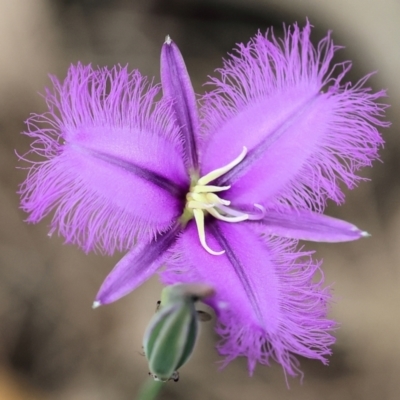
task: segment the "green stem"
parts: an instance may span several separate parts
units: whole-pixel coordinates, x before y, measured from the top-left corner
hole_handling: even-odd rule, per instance
[[[152,400],[156,399],[160,391],[164,384],[164,382],[156,381],[152,378],[147,381],[144,384],[141,389],[138,397],[137,400]]]

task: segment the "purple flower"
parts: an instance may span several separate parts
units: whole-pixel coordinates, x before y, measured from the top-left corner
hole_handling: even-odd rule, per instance
[[[366,77],[353,86],[342,82],[351,63],[338,64],[339,76],[334,77],[330,62],[336,49],[329,35],[315,47],[310,43],[310,24],[302,31],[297,25],[287,29],[283,40],[276,39],[272,33],[258,34],[246,45],[241,45],[219,71],[220,77],[211,79],[212,91],[200,99],[199,108],[181,55],[176,45],[167,37],[161,56],[162,100],[156,100],[161,88],[150,83],[136,71],[132,73],[121,67],[94,70],[89,66],[71,66],[64,84],[53,78],[55,90],[46,92],[49,113],[29,118],[27,135],[33,137],[32,151],[44,157],[42,162],[33,162],[27,179],[21,187],[22,207],[29,215],[28,221],[37,222],[55,209],[50,229],[64,236],[68,243],[77,243],[86,251],[97,250],[110,254],[117,250],[129,250],[105,280],[96,298],[95,306],[113,302],[136,288],[163,266],[163,282],[206,282],[217,290],[210,302],[219,317],[217,329],[222,338],[219,349],[228,361],[238,356],[248,356],[250,373],[258,362],[269,364],[271,358],[279,362],[291,376],[299,371],[293,353],[325,362],[334,339],[329,333],[335,324],[326,318],[329,290],[323,288],[323,276],[310,253],[296,249],[298,239],[339,243],[368,235],[351,224],[321,214],[329,198],[340,204],[344,199],[341,183],[352,189],[361,178],[354,173],[375,159],[382,140],[376,128],[387,126],[382,120],[385,106],[375,101],[386,94],[364,88]]]

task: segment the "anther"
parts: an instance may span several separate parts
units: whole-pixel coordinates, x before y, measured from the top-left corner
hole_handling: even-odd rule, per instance
[[[220,186],[204,185],[205,186],[196,185],[194,189],[195,193],[199,193],[218,192],[227,190],[231,188],[231,186],[224,186],[218,187]]]
[[[194,209],[193,212],[195,219],[199,236],[200,242],[204,249],[208,252],[213,255],[221,255],[225,253],[225,251],[224,250],[219,252],[217,252],[211,249],[207,244],[205,240],[204,218],[204,214],[202,210],[196,209]]]
[[[225,216],[221,214],[214,208],[211,209],[207,211],[216,218],[223,221],[232,223],[245,221],[245,220],[249,219],[249,216],[247,214],[243,214],[239,216]]]
[[[214,193],[229,190],[232,186],[224,186],[208,185],[209,183],[225,174],[241,162],[245,157],[247,153],[247,148],[243,147],[242,151],[238,157],[228,164],[223,167],[214,170],[199,179],[196,184],[191,187],[189,192],[186,196],[186,208],[192,211],[196,223],[199,239],[201,244],[206,251],[213,255],[220,255],[226,252],[223,250],[218,252],[211,249],[206,242],[204,220],[207,213],[216,218],[223,221],[233,223],[244,221],[248,219],[256,219],[259,217],[254,217],[246,212],[238,211],[229,207],[232,202],[221,198]],[[263,206],[254,205],[259,209]]]
[[[243,146],[243,149],[240,155],[230,163],[223,167],[214,170],[204,176],[198,180],[198,185],[206,185],[210,182],[220,177],[240,163],[245,157],[247,153],[247,148]]]

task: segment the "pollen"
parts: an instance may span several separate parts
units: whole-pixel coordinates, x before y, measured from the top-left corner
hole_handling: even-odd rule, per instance
[[[194,217],[197,227],[200,243],[206,251],[213,255],[222,255],[226,251],[214,251],[207,245],[205,231],[205,216],[209,214],[213,217],[222,221],[231,223],[235,223],[251,219],[259,219],[247,213],[236,210],[231,207],[231,202],[218,196],[216,193],[225,191],[231,188],[231,186],[220,186],[210,185],[211,182],[222,176],[239,164],[245,157],[247,153],[247,148],[243,146],[243,149],[239,156],[223,167],[214,170],[200,178],[191,186],[189,191],[186,196],[186,202],[185,211],[189,213],[190,219]],[[262,206],[256,204],[254,205],[262,211],[264,210]]]

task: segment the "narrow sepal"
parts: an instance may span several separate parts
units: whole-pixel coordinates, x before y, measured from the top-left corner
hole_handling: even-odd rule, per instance
[[[126,295],[138,287],[155,273],[162,263],[166,256],[166,252],[175,242],[180,231],[180,226],[176,224],[173,228],[166,232],[159,234],[150,243],[141,243],[136,246],[121,259],[104,281],[96,297],[95,302],[104,305],[115,301]]]
[[[280,236],[285,238],[298,239],[317,242],[343,242],[356,240],[360,238],[370,236],[367,232],[361,230],[349,222],[307,210],[297,210],[286,207],[276,210],[268,209],[265,213],[264,219],[248,222],[254,224],[261,224],[264,234],[271,235]]]
[[[198,170],[198,152],[199,126],[197,109],[195,95],[183,58],[176,44],[168,37],[167,38],[162,48],[161,57],[161,77],[163,92],[164,96],[173,100],[173,106],[176,120],[181,132],[186,157],[187,166],[189,170]]]

